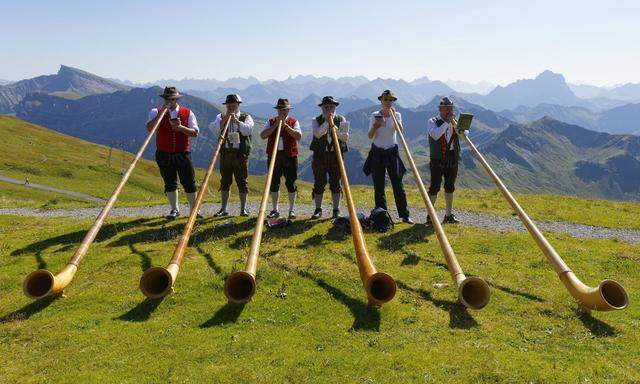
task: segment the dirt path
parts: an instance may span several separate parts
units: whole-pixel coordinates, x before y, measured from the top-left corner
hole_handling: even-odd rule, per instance
[[[104,203],[106,200],[82,193],[53,187],[34,183],[28,182],[27,184],[26,180],[19,180],[5,176],[0,175],[0,181],[14,184],[19,185],[26,187],[59,193],[96,203]]]

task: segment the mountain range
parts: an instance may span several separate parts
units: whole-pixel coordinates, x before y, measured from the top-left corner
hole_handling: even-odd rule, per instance
[[[594,108],[575,95],[562,76],[548,72],[532,79],[497,88],[485,96],[477,94],[453,94],[458,110],[473,113],[475,117],[470,136],[509,186],[517,191],[570,193],[579,195],[626,199],[640,199],[638,181],[640,154],[639,136],[621,135],[617,133],[637,133],[640,104],[627,104],[606,110]],[[22,119],[77,137],[101,144],[111,145],[134,152],[145,136],[144,124],[149,109],[160,104],[161,87],[136,88],[63,65],[57,74],[20,81],[0,88],[22,89],[19,101],[10,100],[8,109]],[[406,135],[419,168],[428,176],[428,143],[425,131],[426,120],[436,114],[440,97],[451,92],[446,84],[426,78],[410,81],[377,79],[372,81],[355,77],[344,87],[356,89],[360,95],[341,96],[339,110],[351,123],[350,150],[344,159],[353,184],[371,182],[360,172],[371,142],[366,136],[370,114],[378,108],[375,97],[382,89],[389,87],[401,98],[414,97],[412,107],[396,106],[403,116]],[[243,90],[243,109],[256,117],[256,132],[260,129],[264,118],[274,114],[272,106],[277,97],[274,89],[284,90],[284,82],[302,97],[306,84],[312,81],[317,89],[335,83],[337,79],[298,76],[284,80],[256,83],[245,88],[273,92],[273,98],[261,103],[251,103]],[[221,110],[220,99],[213,103],[186,91],[181,102],[195,111],[201,128],[201,135],[193,141],[192,153],[197,166],[207,166],[216,138],[206,127]],[[300,178],[312,181],[309,122],[319,111],[317,105],[323,93],[310,92],[294,103],[293,115],[302,120],[304,133],[301,143]],[[471,187],[492,187],[491,182],[465,149],[460,177],[460,185]],[[263,173],[266,168],[264,142],[255,135],[250,167],[251,173]],[[517,107],[497,112],[486,104],[508,103]],[[144,157],[153,158],[153,144]],[[422,90],[420,98],[411,95],[417,88]],[[21,88],[13,87],[21,82]]]
[[[28,94],[38,92],[62,97],[72,99],[76,99],[89,95],[112,92],[129,89],[130,87],[115,81],[109,80],[78,69],[62,65],[57,73],[52,75],[45,75],[0,86],[0,113],[7,114],[15,113],[14,107]]]

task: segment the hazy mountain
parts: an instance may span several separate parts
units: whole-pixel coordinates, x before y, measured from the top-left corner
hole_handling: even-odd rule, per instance
[[[6,85],[11,83],[13,82],[8,80],[2,79],[0,79],[0,85]]]
[[[53,75],[46,75],[20,81],[6,85],[0,87],[0,113],[14,113],[14,107],[29,93],[37,92],[56,95],[64,98],[75,99],[89,95],[114,92],[120,90],[130,89],[127,86],[92,74],[78,69],[62,65],[57,73]]]
[[[597,98],[613,99],[616,100],[630,102],[640,102],[640,83],[629,83],[621,85],[602,87],[587,85],[579,85],[569,84],[569,86],[578,97],[586,99]]]
[[[588,108],[573,106],[563,106],[548,104],[541,104],[535,107],[527,107],[521,106],[513,110],[507,110],[500,112],[500,115],[517,122],[522,123],[528,123],[542,118],[548,116],[552,118],[566,123],[578,125],[582,127],[601,132],[605,132],[613,134],[640,134],[640,104],[628,104],[600,112],[594,112]]]
[[[485,81],[474,83],[462,81],[450,80],[446,80],[445,83],[451,88],[457,92],[464,93],[476,93],[481,95],[485,95],[492,91],[495,87],[497,86],[489,82]]]
[[[150,83],[138,84],[136,85],[146,87],[155,86],[159,86],[163,87],[168,85],[175,86],[181,90],[213,91],[219,88],[230,88],[243,89],[255,84],[259,84],[261,82],[256,78],[252,76],[248,77],[236,77],[225,80],[209,79],[203,79],[187,78],[179,80],[173,79],[167,79],[155,81]]]
[[[496,110],[513,109],[519,106],[528,106],[532,107],[542,103],[556,104],[561,105],[579,105],[580,101],[567,85],[563,76],[549,71],[545,71],[533,79],[527,79],[519,80],[504,87],[498,86],[485,96],[470,100],[492,110]]]

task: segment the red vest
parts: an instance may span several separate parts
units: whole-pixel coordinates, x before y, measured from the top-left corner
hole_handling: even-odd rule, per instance
[[[290,157],[294,157],[298,155],[298,145],[297,140],[286,131],[285,131],[283,126],[281,129],[281,136],[283,140],[284,144],[284,150],[286,154]],[[276,131],[273,131],[268,139],[266,152],[269,157],[272,152],[275,139]],[[285,122],[288,125],[292,127],[298,121],[292,117],[288,117]],[[276,116],[269,119],[269,123],[272,127],[276,120]]]
[[[161,121],[158,128],[156,138],[156,143],[157,149],[163,152],[175,153],[180,152],[185,152],[189,151],[189,136],[181,132],[177,132],[172,130],[170,122],[170,114],[168,110],[167,112]],[[179,106],[178,116],[182,126],[188,126],[188,122],[190,111],[187,107]],[[161,113],[164,107],[158,107],[158,113]]]

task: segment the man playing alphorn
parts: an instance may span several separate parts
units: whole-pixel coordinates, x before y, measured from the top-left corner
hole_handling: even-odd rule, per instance
[[[248,114],[240,111],[241,97],[236,94],[229,94],[223,104],[226,108],[226,113],[224,117],[220,113],[209,127],[212,132],[220,135],[228,120],[231,119],[228,126],[228,130],[221,149],[220,166],[221,181],[220,181],[221,205],[220,209],[213,217],[228,216],[227,205],[230,193],[230,188],[234,178],[238,188],[240,203],[240,216],[248,216],[246,205],[248,194],[248,160],[251,149],[251,136],[254,124],[252,117]]]
[[[156,149],[155,158],[164,182],[164,190],[169,202],[171,210],[167,218],[174,221],[179,215],[177,180],[178,176],[186,194],[191,209],[195,205],[196,193],[195,173],[192,158],[190,152],[190,137],[196,137],[199,132],[197,121],[194,113],[187,108],[178,104],[178,100],[181,96],[175,87],[166,87],[160,96],[165,100],[164,106],[151,109],[149,113],[146,127],[149,132],[156,123],[163,109],[169,109],[160,122],[156,136]],[[202,217],[198,212],[198,218]]]
[[[312,194],[316,207],[311,219],[317,219],[322,217],[322,203],[325,187],[327,183],[327,174],[330,189],[332,194],[333,213],[332,216],[335,220],[340,214],[339,208],[341,189],[340,181],[341,177],[337,158],[335,153],[332,134],[329,131],[329,125],[328,121],[333,121],[333,125],[339,129],[338,136],[341,151],[343,155],[347,150],[347,141],[349,136],[348,129],[348,124],[343,116],[336,114],[336,107],[340,104],[331,96],[325,96],[319,106],[323,112],[312,120],[313,137],[310,148],[313,152],[312,168],[314,177],[314,185]]]
[[[387,210],[385,191],[386,174],[391,182],[398,215],[406,223],[413,224],[407,205],[407,201],[402,179],[406,171],[405,167],[399,155],[395,124],[391,115],[393,103],[398,99],[390,90],[385,90],[378,98],[381,102],[381,109],[373,113],[370,118],[368,137],[373,140],[371,148],[363,168],[365,175],[373,175],[375,206]],[[401,125],[402,120],[400,112],[395,112],[396,118]]]
[[[301,138],[301,130],[299,122],[288,114],[292,108],[289,102],[289,100],[280,98],[274,108],[278,110],[278,115],[267,120],[261,133],[261,138],[268,140],[266,152],[270,158],[273,146],[277,144],[277,152],[270,189],[272,201],[272,211],[266,216],[269,218],[275,218],[280,216],[278,209],[278,205],[280,182],[281,177],[285,176],[285,184],[288,192],[289,206],[289,211],[288,218],[293,219],[296,217],[294,211],[297,189],[296,184],[298,168],[298,142]],[[280,121],[282,121],[281,133],[278,142],[275,144],[275,139],[277,127]]]
[[[457,123],[455,119],[453,110],[454,104],[448,97],[443,97],[439,105],[439,116],[430,118],[427,123],[427,131],[429,140],[430,154],[430,186],[428,192],[431,202],[435,205],[437,195],[440,190],[443,178],[444,180],[444,187],[445,205],[446,209],[443,223],[457,223],[459,222],[452,212],[453,201],[455,186],[458,170],[458,163],[460,159],[460,148],[459,137],[456,130]],[[427,224],[431,224],[431,218],[427,217]]]

